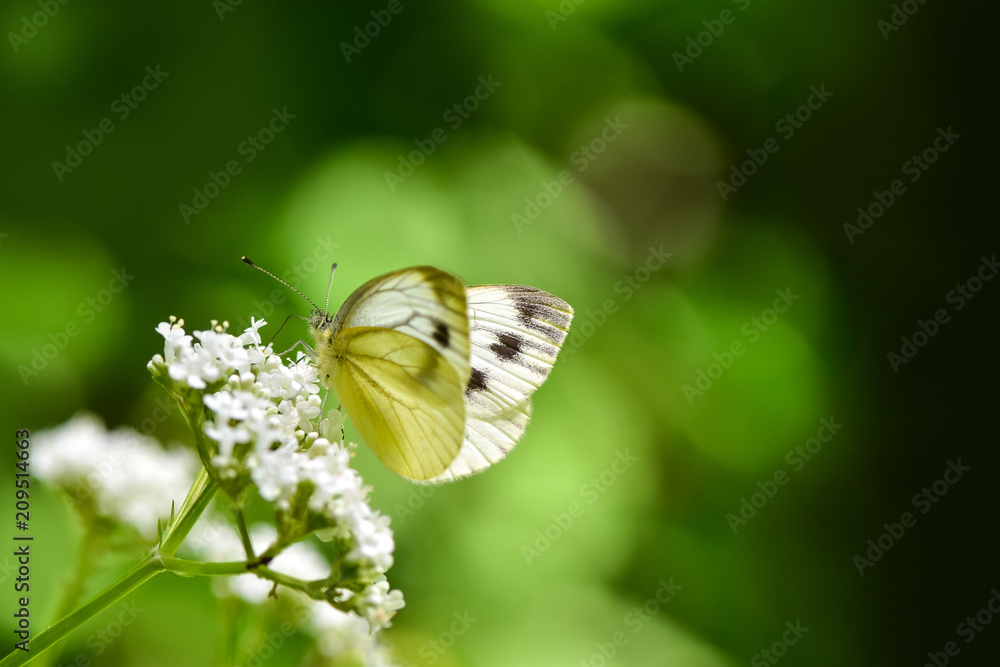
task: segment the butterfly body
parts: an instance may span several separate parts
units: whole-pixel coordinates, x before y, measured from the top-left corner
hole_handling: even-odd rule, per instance
[[[563,301],[543,291],[516,285],[466,286],[453,275],[427,265],[390,272],[366,283],[347,298],[334,318],[320,310],[314,311],[308,323],[316,342],[316,365],[325,384],[334,391],[365,441],[388,468],[416,481],[447,481],[474,473],[503,458],[522,436],[531,412],[530,395],[545,379],[567,334],[573,309]]]

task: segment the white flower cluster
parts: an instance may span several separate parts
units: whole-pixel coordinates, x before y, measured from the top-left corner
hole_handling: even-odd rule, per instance
[[[157,537],[157,521],[169,519],[172,502],[179,508],[198,470],[198,460],[189,449],[176,447],[165,451],[155,439],[128,428],[122,428],[109,432],[99,417],[89,413],[79,413],[62,426],[38,432],[33,444],[32,471],[37,478],[61,486],[77,504],[91,503],[95,513],[103,518],[133,525],[147,540]]]
[[[200,342],[192,345],[192,337],[184,333],[183,322],[172,318],[170,322],[161,322],[156,329],[166,340],[164,356],[154,356],[153,362],[167,363],[171,379],[195,389],[205,389],[208,384],[227,377],[234,371],[241,375],[249,371],[252,363],[262,361],[264,353],[259,347],[261,340],[257,330],[266,323],[251,318],[251,327],[238,338],[223,332],[220,326],[209,330],[193,332]],[[254,347],[244,347],[248,343],[253,343]]]
[[[302,484],[311,484],[314,490],[308,501],[309,510],[330,520],[332,526],[319,534],[324,539],[340,538],[351,543],[351,550],[344,556],[347,561],[361,564],[374,571],[384,574],[393,564],[394,541],[389,518],[372,509],[367,502],[368,488],[364,486],[361,476],[349,466],[351,446],[331,443],[326,438],[317,438],[306,453],[299,451],[295,445],[284,445],[273,451],[257,452],[257,462],[252,468],[252,477],[262,497],[273,502],[280,509],[288,509]]]
[[[198,344],[181,329],[182,322],[161,323],[157,330],[166,340],[164,356],[156,355],[149,365],[153,372],[165,365],[170,378],[179,386],[201,391],[216,385],[218,389],[201,397],[204,404],[213,414],[204,422],[204,434],[218,446],[208,454],[216,473],[222,478],[235,478],[245,470],[265,500],[273,502],[277,510],[288,512],[300,497],[300,489],[309,488],[308,511],[325,522],[324,537],[344,540],[350,547],[345,559],[379,575],[392,566],[394,543],[388,517],[372,510],[367,501],[368,490],[359,474],[349,466],[352,446],[331,442],[330,438],[341,438],[337,414],[320,429],[316,424],[321,412],[317,371],[303,354],[294,362],[285,362],[268,347],[261,348],[258,330],[266,322],[251,320],[251,327],[238,338],[223,331],[221,327],[194,332]]]

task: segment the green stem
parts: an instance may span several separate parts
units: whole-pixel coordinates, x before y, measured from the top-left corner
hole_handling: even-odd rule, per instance
[[[205,468],[203,467],[191,488],[183,504],[179,514],[169,527],[165,538],[159,551],[165,556],[172,556],[178,549],[210,502],[218,488]]]
[[[260,577],[295,590],[298,590],[308,594],[307,589],[311,583],[270,569],[264,566],[259,566],[252,571]]]
[[[235,516],[237,520],[238,529],[240,534],[246,556],[248,561],[252,561],[256,558],[249,532],[249,530],[244,512],[242,507],[235,508]]]
[[[164,568],[178,574],[190,576],[228,576],[252,573],[261,578],[293,590],[297,590],[316,599],[323,599],[322,592],[327,586],[327,580],[309,581],[290,576],[261,565],[252,568],[250,563],[241,561],[233,562],[220,562],[206,563],[169,557],[162,558]]]
[[[270,569],[265,566],[257,566],[250,570],[250,564],[244,561],[226,562],[201,562],[163,556],[162,560],[164,568],[174,573],[191,576],[228,576],[252,573],[261,578],[310,595],[317,582],[312,582],[293,577]]]
[[[17,649],[0,660],[0,667],[17,667],[28,663],[86,622],[124,597],[133,590],[158,573],[165,570],[160,558],[153,557],[145,560],[134,568],[121,579],[83,605],[75,611],[65,616],[30,640],[29,646],[30,652]]]
[[[193,576],[228,576],[248,573],[247,563],[243,561],[231,562],[205,562],[193,561],[171,557],[162,556],[163,568],[175,573]]]

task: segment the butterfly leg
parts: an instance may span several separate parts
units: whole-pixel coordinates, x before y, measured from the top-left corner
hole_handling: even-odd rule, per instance
[[[314,363],[318,357],[316,351],[308,344],[304,341],[300,339],[285,351],[278,353],[279,356],[284,356],[293,351],[297,347],[301,345]]]

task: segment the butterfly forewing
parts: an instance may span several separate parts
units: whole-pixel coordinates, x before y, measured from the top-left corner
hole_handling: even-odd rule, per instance
[[[450,274],[430,266],[418,266],[392,272],[378,277],[361,286],[343,303],[333,324],[334,331],[355,327],[375,327],[392,329],[411,336],[425,343],[444,357],[455,370],[460,382],[464,388],[470,374],[469,357],[468,323],[465,290],[461,281]]]
[[[460,452],[449,467],[429,481],[452,480],[478,471],[503,458],[517,443],[523,434],[531,413],[531,395],[546,380],[569,329],[574,310],[564,301],[544,291],[521,285],[483,285],[466,288],[469,330],[471,372],[465,391],[465,428]]]

